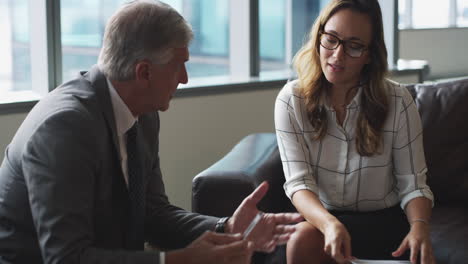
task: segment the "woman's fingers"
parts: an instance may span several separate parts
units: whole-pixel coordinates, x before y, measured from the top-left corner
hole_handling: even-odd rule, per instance
[[[434,262],[432,248],[430,244],[424,243],[421,246],[421,250],[420,255],[421,253],[420,261],[421,259],[421,264],[433,264]]]
[[[411,245],[410,262],[413,264],[417,264],[417,258],[419,254],[420,246],[418,243],[414,243]]]
[[[400,257],[408,248],[408,242],[406,238],[405,238],[400,245],[397,250],[395,250],[392,254],[392,256],[396,257]]]
[[[343,263],[345,261],[342,250],[343,248],[343,244],[342,240],[338,240],[337,243],[333,243],[331,246],[331,255],[334,260],[339,263]]]

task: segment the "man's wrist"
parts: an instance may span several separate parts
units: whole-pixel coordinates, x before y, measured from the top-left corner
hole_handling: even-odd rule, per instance
[[[230,229],[230,224],[229,222],[230,218],[228,217],[224,217],[219,219],[215,226],[215,232],[220,233],[229,233]]]
[[[182,263],[181,261],[185,259],[186,261],[187,257],[188,256],[184,255],[184,252],[186,252],[186,248],[183,249],[180,249],[168,251],[165,254],[165,264],[169,264]]]
[[[232,221],[233,223],[233,218],[231,217],[229,217],[225,225],[225,233],[232,233],[233,227],[232,229],[233,224]]]
[[[165,254],[166,256],[165,252],[161,251],[160,253],[159,251],[159,264],[166,264],[166,258]]]

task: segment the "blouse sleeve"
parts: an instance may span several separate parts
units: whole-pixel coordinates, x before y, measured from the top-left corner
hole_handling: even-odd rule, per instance
[[[304,136],[304,123],[308,121],[306,113],[305,115],[303,100],[299,95],[294,93],[294,88],[295,82],[290,82],[283,88],[277,97],[275,105],[275,126],[278,145],[283,167],[284,173],[286,180],[284,188],[288,197],[292,198],[293,194],[298,191],[304,189],[309,190],[318,195],[318,189],[316,181],[314,177],[310,159],[310,151]]]
[[[401,98],[401,103],[399,111],[399,121],[396,125],[396,132],[393,147],[393,166],[394,174],[397,179],[397,185],[402,208],[404,209],[409,201],[417,197],[425,197],[434,202],[433,194],[426,182],[426,175],[427,169],[424,155],[421,120],[414,101],[407,89],[403,87],[398,87],[399,91],[396,96]]]

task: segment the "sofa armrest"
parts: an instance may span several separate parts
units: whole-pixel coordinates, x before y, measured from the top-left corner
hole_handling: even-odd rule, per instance
[[[270,186],[269,191],[259,205],[259,209],[268,212],[294,211],[292,205],[283,190],[284,176],[277,146],[275,133],[261,133],[259,134],[251,134],[240,141],[230,152],[217,162],[210,167],[200,173],[193,179],[192,188],[192,211],[207,215],[220,216],[230,216],[246,196],[250,194],[258,185],[264,181],[268,181]]]

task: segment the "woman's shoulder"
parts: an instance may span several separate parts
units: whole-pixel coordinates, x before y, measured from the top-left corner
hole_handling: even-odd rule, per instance
[[[286,83],[281,90],[278,95],[278,98],[289,99],[292,97],[299,98],[303,97],[301,95],[301,94],[299,82],[298,80],[293,80]]]
[[[396,82],[392,80],[387,79],[384,81],[386,89],[390,97],[397,98],[402,98],[406,100],[408,99],[412,99],[412,96],[406,85]]]

